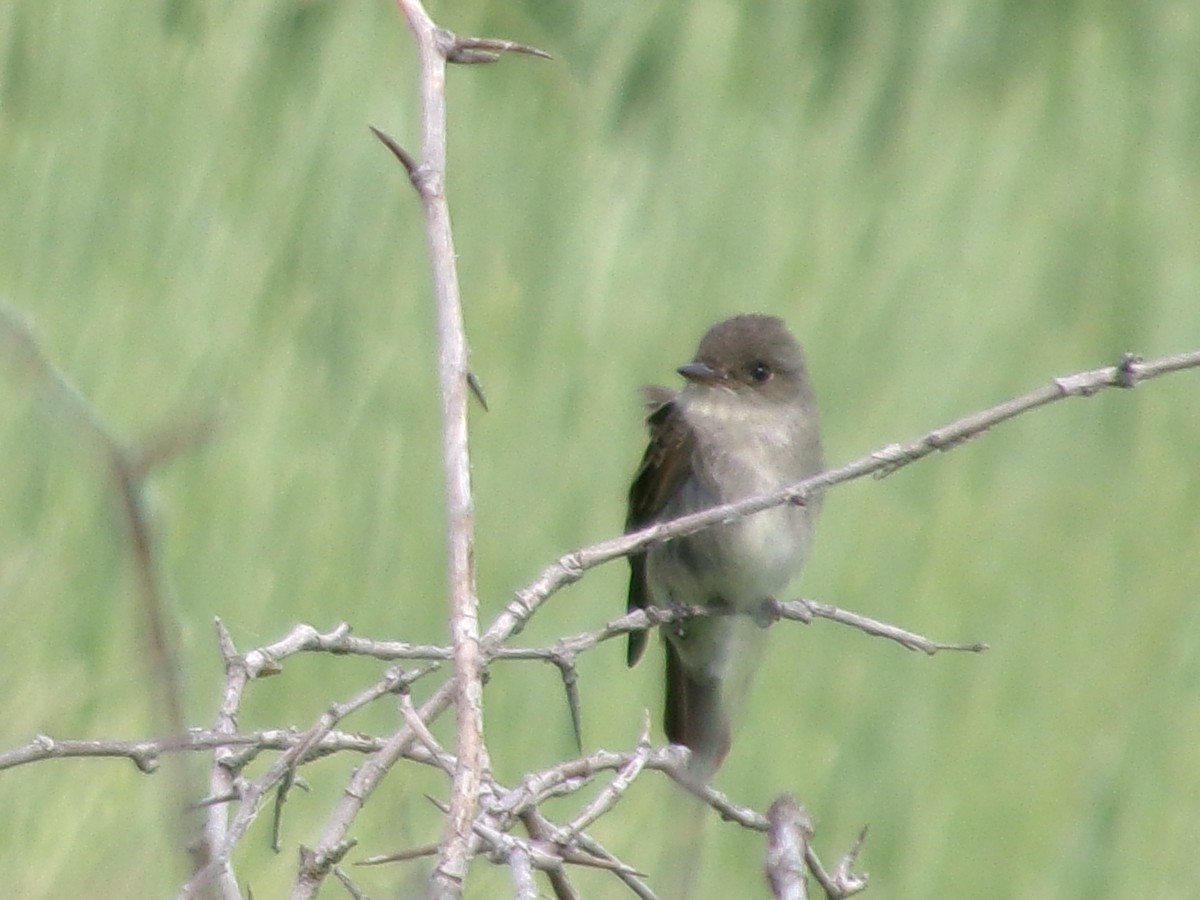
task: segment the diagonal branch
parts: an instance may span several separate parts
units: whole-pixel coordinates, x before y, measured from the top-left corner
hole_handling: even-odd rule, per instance
[[[722,523],[727,523],[787,503],[800,503],[832,487],[870,475],[880,479],[937,451],[946,452],[1010,419],[1068,397],[1089,397],[1108,388],[1132,388],[1140,383],[1169,373],[1200,367],[1200,349],[1144,362],[1129,353],[1116,365],[1056,378],[1045,386],[981,412],[968,415],[907,444],[893,443],[848,464],[766,494],[727,504],[675,519],[574,551],[546,568],[536,580],[518,592],[484,635],[484,647],[491,648],[519,632],[539,606],[560,589],[581,579],[586,571],[629,554]]]

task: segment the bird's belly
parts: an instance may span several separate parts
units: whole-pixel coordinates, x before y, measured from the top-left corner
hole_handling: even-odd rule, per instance
[[[779,599],[776,595],[785,588],[802,564],[804,552],[802,533],[794,509],[778,508],[758,513],[726,526],[720,526],[716,541],[724,547],[721,569],[723,576],[717,580],[725,583],[719,593],[726,601],[743,611],[756,609],[767,598]]]
[[[650,583],[662,588],[653,599],[657,605],[722,603],[744,612],[754,612],[764,600],[777,597],[800,568],[807,548],[807,529],[802,510],[791,507],[781,507],[757,513],[733,523],[714,527],[657,547],[649,554]]]

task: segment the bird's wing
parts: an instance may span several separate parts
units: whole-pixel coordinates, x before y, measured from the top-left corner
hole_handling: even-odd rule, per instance
[[[675,392],[659,387],[645,388],[649,412],[646,420],[650,435],[650,440],[630,488],[625,529],[626,533],[641,529],[656,520],[670,498],[690,475],[694,438],[677,404]],[[631,573],[626,611],[646,608],[650,601],[646,579],[646,553],[642,552],[629,555]],[[627,663],[632,667],[640,658],[647,643],[647,631],[630,632],[627,649]]]

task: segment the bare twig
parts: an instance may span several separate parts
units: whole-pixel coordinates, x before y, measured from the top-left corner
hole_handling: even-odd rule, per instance
[[[404,720],[416,736],[421,746],[425,748],[438,767],[452,776],[456,765],[456,760],[442,748],[414,708],[410,696],[406,693],[400,697],[400,708]]]
[[[853,869],[867,837],[868,829],[864,827],[849,850],[843,857],[832,875],[826,872],[809,843],[805,849],[805,858],[807,866],[823,889],[830,900],[843,900],[865,890],[868,885],[868,876],[854,874]]]
[[[809,900],[804,859],[813,834],[812,824],[806,813],[791,795],[785,794],[775,800],[767,813],[770,826],[765,866],[765,872],[774,897],[778,900]]]
[[[175,737],[166,741],[142,740],[135,741],[71,740],[57,740],[45,735],[38,735],[27,745],[0,753],[0,770],[15,768],[19,766],[51,759],[95,757],[124,758],[131,760],[142,774],[151,774],[158,770],[160,755],[179,744]],[[195,749],[210,749],[218,744],[199,741],[191,745]]]
[[[353,900],[368,900],[368,896],[356,886],[341,866],[333,866],[332,873],[342,884]]]
[[[641,773],[651,752],[650,734],[650,719],[647,713],[644,717],[643,729],[636,751],[628,763],[621,768],[611,783],[582,811],[569,822],[559,840],[572,841],[577,834],[589,826],[614,807]]]
[[[458,748],[455,778],[445,840],[433,875],[435,896],[460,897],[468,862],[467,850],[481,777],[482,745],[482,671],[473,562],[473,517],[468,444],[466,383],[469,368],[450,217],[444,189],[447,144],[444,88],[447,58],[446,39],[418,0],[397,0],[414,36],[420,57],[423,112],[422,164],[418,168],[421,178],[412,177],[425,211],[438,318],[439,368],[443,414],[443,449],[447,495],[449,561],[450,621],[456,676]]]
[[[416,735],[411,728],[404,727],[388,738],[382,747],[357,769],[333,814],[327,823],[317,846],[302,856],[301,867],[291,895],[294,900],[315,897],[321,883],[328,874],[332,865],[339,861],[354,842],[344,837],[363,806],[393,766],[410,751]],[[451,692],[445,687],[437,693],[448,703]]]
[[[321,632],[310,624],[302,623],[296,625],[283,637],[271,644],[249,651],[243,661],[251,678],[278,672],[283,659],[299,653],[321,652],[342,655],[368,656],[382,661],[415,660],[439,661],[452,659],[452,649],[445,646],[411,644],[406,642],[373,640],[354,635],[349,624],[343,622],[326,632]]]
[[[396,0],[413,34],[420,58],[423,117],[422,161],[419,165],[391,139],[376,131],[405,167],[425,210],[438,320],[439,368],[443,417],[443,449],[447,494],[450,606],[450,626],[456,674],[457,760],[446,837],[432,880],[433,895],[451,898],[461,895],[485,750],[483,743],[482,700],[483,663],[479,648],[479,629],[473,558],[474,530],[467,429],[467,389],[473,389],[485,407],[482,392],[470,371],[449,210],[445,192],[447,140],[446,133],[445,78],[447,63],[481,63],[495,61],[500,53],[512,52],[546,57],[542,51],[510,41],[460,37],[434,23],[419,0]]]
[[[0,771],[54,759],[85,758],[127,759],[133,762],[140,772],[151,775],[158,771],[160,756],[185,752],[205,752],[223,748],[229,749],[236,761],[231,767],[240,768],[253,757],[267,751],[289,751],[308,739],[305,734],[287,728],[242,732],[191,729],[183,736],[134,740],[112,739],[81,740],[75,739],[56,739],[46,735],[38,735],[26,745],[0,753]],[[367,754],[379,751],[386,741],[382,738],[340,731],[332,731],[305,749],[304,762],[343,752]],[[232,782],[223,791],[210,793],[210,797],[237,798],[241,796]],[[428,763],[434,762],[427,753],[413,753],[413,758]],[[249,750],[246,757],[237,757],[238,750]]]
[[[564,869],[550,871],[546,873],[556,900],[579,900],[579,896]],[[533,810],[528,810],[521,815],[520,819],[531,839],[535,841],[546,842],[550,840],[548,826],[544,819]]]
[[[614,867],[612,871],[614,876],[640,900],[658,900],[657,896],[644,881],[644,877],[631,867],[623,863],[595,840],[586,833],[577,834],[575,843],[583,850],[595,857],[612,863]]]
[[[509,862],[514,884],[515,891],[514,896],[519,900],[537,900],[537,891],[532,863],[528,853],[523,846],[516,846],[509,855]]]
[[[276,760],[260,778],[239,787],[240,803],[232,821],[210,829],[223,833],[221,844],[214,846],[213,856],[208,865],[199,870],[179,894],[181,898],[197,896],[209,882],[224,877],[231,872],[230,862],[234,849],[255,819],[266,796],[277,785],[285,785],[293,779],[296,770],[346,716],[381,697],[404,689],[423,672],[410,674],[397,669],[390,669],[381,680],[345,704],[333,704],[318,721]],[[244,658],[233,657],[227,660],[227,696],[240,696],[242,688],[251,675],[270,670],[269,665],[279,665],[275,657],[255,652]],[[346,850],[331,849],[327,852],[311,854],[303,857],[320,870],[322,878],[328,873],[331,865],[339,861]],[[286,794],[286,786],[279,796],[279,803]],[[210,810],[210,824],[216,811]]]
[[[728,608],[683,605],[670,607],[650,607],[629,612],[592,631],[561,638],[552,646],[539,648],[519,647],[497,647],[487,654],[490,660],[538,660],[574,671],[573,661],[577,656],[608,640],[628,634],[687,619],[742,615],[738,611]],[[801,598],[786,602],[768,601],[754,619],[759,625],[768,626],[781,619],[811,624],[814,619],[821,618],[854,628],[870,635],[894,641],[907,649],[931,655],[944,651],[978,653],[989,649],[985,643],[950,643],[935,641],[924,636],[875,619],[812,600]]]
[[[335,855],[346,842],[346,835],[364,804],[396,762],[406,756],[411,758],[417,733],[406,724],[379,747],[368,762],[357,769],[340,802],[328,821],[317,844],[306,857],[292,892],[292,900],[303,900],[314,897],[328,871],[320,862]],[[422,722],[430,723],[449,707],[454,698],[456,681],[451,679],[440,686],[416,713]]]
[[[400,862],[435,856],[439,849],[440,844],[427,844],[392,853],[372,856],[358,861],[356,865],[365,867],[376,866],[396,862]]]
[[[238,655],[231,635],[219,619],[215,619],[214,624],[225,673],[225,687],[214,730],[223,736],[231,736],[237,732],[241,698],[246,685],[253,676],[252,671]],[[204,827],[207,843],[210,849],[209,870],[209,881],[225,900],[240,900],[241,892],[228,857],[213,866],[220,847],[224,846],[229,832],[229,813],[216,803],[206,809]],[[239,768],[232,764],[233,756],[231,748],[225,745],[214,752],[209,781],[210,797],[240,796],[242,787],[238,776]]]
[[[935,641],[899,627],[833,606],[806,599],[797,599],[792,601],[767,604],[769,612],[782,618],[809,623],[815,618],[822,618],[857,629],[867,634],[896,642],[907,649],[931,656],[941,651],[979,653],[989,649],[986,643],[948,643]]]

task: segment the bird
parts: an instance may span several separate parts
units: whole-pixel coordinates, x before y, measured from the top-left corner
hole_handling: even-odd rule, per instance
[[[685,381],[681,391],[655,386],[645,387],[649,441],[629,489],[625,532],[629,533],[711,507],[763,494],[821,473],[824,467],[816,401],[802,348],[779,317],[744,313],[717,323],[703,336],[693,360],[676,369]],[[731,748],[731,726],[723,691],[735,670],[752,671],[763,642],[745,638],[745,617],[757,618],[797,574],[808,556],[821,499],[817,493],[799,503],[788,503],[629,554],[628,612],[649,607],[704,606],[723,613],[717,616],[692,618],[661,626],[665,648],[664,730],[668,741],[690,749],[688,769],[703,781],[715,774]],[[627,664],[632,667],[644,655],[649,633],[637,630],[628,635]]]

